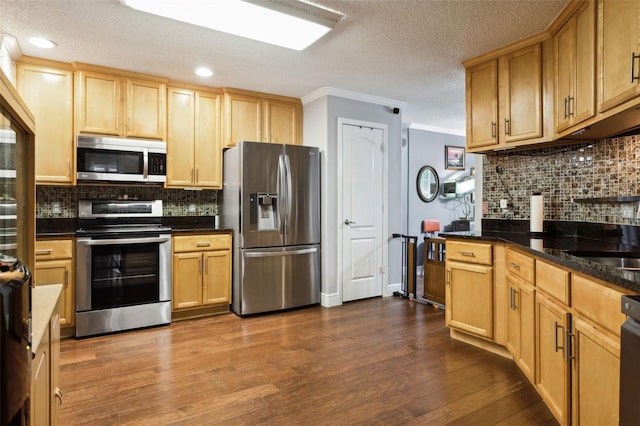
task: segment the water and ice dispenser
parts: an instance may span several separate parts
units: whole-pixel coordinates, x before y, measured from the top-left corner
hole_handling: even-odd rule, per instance
[[[271,231],[279,229],[278,200],[278,195],[270,193],[252,193],[250,196],[250,229],[253,231]]]

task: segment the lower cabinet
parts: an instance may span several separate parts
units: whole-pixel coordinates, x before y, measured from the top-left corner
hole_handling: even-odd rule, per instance
[[[517,279],[507,274],[507,284],[509,291],[509,310],[507,318],[508,324],[508,331],[507,348],[513,356],[515,361],[533,384],[535,377],[535,335],[534,331],[535,327],[535,287]]]
[[[75,325],[75,287],[73,278],[74,274],[73,257],[73,251],[74,243],[73,239],[62,239],[50,240],[45,239],[36,241],[36,253],[35,276],[34,284],[36,287],[45,285],[62,284],[63,288],[60,305],[60,324],[64,327],[69,327]]]
[[[218,305],[225,306],[227,311],[231,300],[231,234],[199,234],[193,235],[173,236],[173,293],[172,302],[174,311]]]
[[[60,315],[59,310],[60,304],[59,293],[54,291],[35,293],[33,304],[33,323],[41,337],[34,348],[31,370],[30,413],[30,426],[54,426],[59,424],[60,405],[62,404],[62,393],[60,387]],[[41,311],[51,312],[49,316],[42,318]]]
[[[445,292],[446,305],[445,316],[447,326],[451,327],[489,339],[493,339],[493,268],[489,266],[450,261],[446,261],[446,268],[447,278]]]
[[[537,389],[551,411],[562,425],[568,424],[570,409],[569,350],[570,313],[566,308],[538,292],[536,296],[536,341],[537,371],[535,383]]]

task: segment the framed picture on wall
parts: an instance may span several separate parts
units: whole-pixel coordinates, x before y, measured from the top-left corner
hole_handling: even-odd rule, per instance
[[[465,170],[465,148],[456,146],[445,146],[445,169],[454,170]]]

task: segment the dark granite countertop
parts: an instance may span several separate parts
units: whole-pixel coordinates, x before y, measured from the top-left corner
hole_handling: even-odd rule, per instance
[[[213,216],[165,216],[162,220],[163,225],[171,228],[173,233],[229,233],[233,230],[226,228],[216,228]],[[36,238],[68,238],[75,237],[77,228],[77,218],[36,218]]]
[[[585,252],[592,251],[637,254],[640,259],[640,245],[637,238],[640,233],[640,227],[621,225],[599,224],[580,224],[582,225],[566,222],[567,227],[557,223],[545,223],[544,234],[532,234],[528,232],[528,221],[509,221],[495,220],[487,221],[486,226],[483,219],[482,230],[476,231],[439,233],[440,236],[512,243],[537,257],[548,260],[576,271],[605,281],[628,290],[640,293],[640,271],[623,270],[570,254],[570,252],[581,251]],[[527,222],[523,226],[514,222]],[[494,222],[506,222],[501,224]]]

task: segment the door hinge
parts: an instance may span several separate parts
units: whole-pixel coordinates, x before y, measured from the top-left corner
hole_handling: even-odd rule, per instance
[[[380,145],[381,152],[383,152],[384,154],[385,150],[385,145],[383,144]]]
[[[384,266],[380,266],[380,273],[381,275],[385,274],[385,266],[383,265]]]

